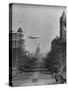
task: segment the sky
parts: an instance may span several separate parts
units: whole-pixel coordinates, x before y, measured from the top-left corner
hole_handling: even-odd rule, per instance
[[[41,6],[43,5],[39,6],[41,5],[36,6],[38,5],[34,5],[18,4],[13,4],[12,11],[12,30],[15,32],[17,32],[18,28],[21,27],[24,33],[25,45],[25,49],[32,53],[35,53],[37,46],[40,45],[41,54],[42,53],[46,53],[50,51],[51,49],[51,42],[55,37],[60,35],[60,25],[59,20],[60,22],[60,18],[62,15],[63,11],[65,11],[65,7],[63,6]],[[40,35],[40,38],[36,39],[31,39],[27,37],[29,36],[34,36],[36,35]]]

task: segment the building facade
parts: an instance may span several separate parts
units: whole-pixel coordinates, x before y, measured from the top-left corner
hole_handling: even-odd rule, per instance
[[[10,34],[9,38],[11,39],[9,39],[11,43],[10,46],[10,47],[15,48],[20,48],[24,47],[24,34],[20,26],[17,32],[12,31],[8,34]]]
[[[66,74],[63,74],[64,73],[66,73],[66,16],[65,12],[63,12],[61,17],[60,18],[60,37],[53,39],[53,40],[51,44],[51,51],[55,54],[53,56],[57,63],[58,62],[60,63],[56,64],[58,67],[58,71],[62,72],[62,74],[64,79],[65,77],[66,79]]]
[[[24,47],[25,49],[24,42],[24,34],[21,27],[19,27],[17,32],[11,31],[9,33],[9,48],[11,52],[11,59],[12,63],[11,61],[12,65],[12,68],[19,68],[20,64],[21,62],[22,64],[22,56],[23,56],[25,52]]]
[[[60,39],[64,40],[65,42],[66,38],[66,15],[64,11],[62,15],[60,18]]]

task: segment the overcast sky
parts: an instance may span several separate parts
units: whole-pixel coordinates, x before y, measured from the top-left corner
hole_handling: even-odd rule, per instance
[[[13,8],[12,13],[13,11],[12,16],[12,30],[16,31],[15,32],[17,31],[19,27],[22,27],[22,29],[24,32],[25,33],[26,33],[24,37],[26,42],[25,41],[25,46],[26,50],[30,50],[29,51],[34,53],[39,43],[40,43],[41,52],[46,53],[50,50],[51,44],[51,42],[53,39],[54,38],[57,36],[59,36],[60,30],[60,23],[59,25],[60,18],[62,14],[62,13],[65,9],[65,7],[61,7],[55,6],[56,7],[52,6],[42,6],[32,5],[34,6],[30,5],[26,5],[20,4],[22,5],[18,4],[13,4]],[[27,36],[29,35],[33,36],[38,35],[40,35],[40,38],[36,39],[29,39]]]

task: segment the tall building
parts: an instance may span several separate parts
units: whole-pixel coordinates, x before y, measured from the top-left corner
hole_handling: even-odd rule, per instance
[[[58,67],[57,69],[62,71],[62,76],[64,72],[66,73],[66,16],[65,12],[63,12],[61,17],[60,18],[60,37],[53,39],[52,43],[51,44],[51,52],[54,54],[53,57],[55,60],[56,61],[60,62],[58,63],[60,64],[55,64],[59,66]],[[65,73],[63,77],[64,78],[66,78],[66,74]],[[63,67],[63,71],[62,69]]]
[[[9,39],[11,43],[10,46],[10,47],[15,48],[19,48],[24,47],[24,34],[20,26],[17,32],[12,31],[8,34],[10,35],[9,38],[11,39]]]
[[[60,18],[60,37],[56,38],[52,41],[52,49],[55,49],[57,45],[60,46],[60,44],[63,48],[66,47],[66,15],[64,11],[63,10],[62,16]]]
[[[10,31],[9,34],[9,49],[11,50],[12,58],[12,67],[18,67],[22,60],[21,56],[22,58],[22,54],[23,56],[25,51],[24,50],[24,34],[21,27],[19,27],[17,32],[13,31]]]
[[[38,45],[36,49],[35,56],[37,58],[39,58],[40,54],[40,45]]]
[[[60,18],[60,38],[65,41],[66,39],[66,15],[64,11],[63,10],[62,16]]]

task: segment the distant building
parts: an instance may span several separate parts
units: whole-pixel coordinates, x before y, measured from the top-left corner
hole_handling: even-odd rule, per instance
[[[35,56],[37,58],[39,58],[40,54],[40,45],[38,45],[36,49]]]

